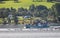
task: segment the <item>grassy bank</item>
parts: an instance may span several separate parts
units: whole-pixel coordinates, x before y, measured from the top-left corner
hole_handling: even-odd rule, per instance
[[[17,8],[21,7],[26,8],[28,9],[30,5],[35,4],[35,6],[39,5],[43,5],[49,7],[47,8],[52,8],[50,7],[56,3],[46,2],[34,2],[31,0],[20,0],[19,3],[14,3],[14,1],[5,1],[5,3],[3,4],[0,3],[0,8],[4,8],[2,7],[8,8],[12,7],[17,9]]]

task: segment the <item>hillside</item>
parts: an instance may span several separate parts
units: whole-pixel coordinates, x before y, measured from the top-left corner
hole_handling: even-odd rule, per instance
[[[5,3],[3,4],[0,3],[0,8],[4,8],[2,7],[8,8],[12,7],[17,9],[17,8],[21,7],[25,8],[29,8],[30,5],[35,4],[35,6],[38,5],[43,5],[49,7],[47,8],[52,8],[50,7],[56,3],[44,2],[32,2],[32,0],[19,0],[19,3],[14,3],[14,1],[5,1]]]

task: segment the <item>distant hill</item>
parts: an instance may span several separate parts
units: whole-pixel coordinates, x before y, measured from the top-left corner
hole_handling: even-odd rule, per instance
[[[14,3],[14,1],[5,1],[5,3],[1,4],[0,2],[0,8],[4,8],[2,7],[8,8],[12,7],[18,9],[16,8],[24,7],[22,8],[27,8],[28,9],[30,5],[35,4],[35,6],[39,5],[43,5],[49,7],[47,8],[52,8],[50,7],[56,3],[46,2],[47,1],[43,2],[33,2],[33,0],[19,0],[19,3]]]

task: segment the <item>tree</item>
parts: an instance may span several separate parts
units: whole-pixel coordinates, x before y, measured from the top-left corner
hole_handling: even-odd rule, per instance
[[[47,7],[43,5],[38,5],[40,6],[36,6],[37,11],[41,11],[42,10],[47,9]]]
[[[6,8],[2,8],[0,9],[1,17],[2,18],[8,17],[8,10]]]
[[[34,12],[35,8],[35,5],[33,3],[29,8],[30,11],[33,12]]]
[[[54,10],[54,14],[55,20],[59,21],[58,20],[59,15],[60,17],[60,3],[56,3],[56,4],[52,6],[53,12]]]
[[[45,13],[47,16],[48,11],[47,13],[48,9],[46,6],[40,5],[38,6],[36,6],[36,16],[42,17],[42,15],[43,17]]]
[[[35,5],[33,3],[29,8],[29,10],[33,17],[36,15],[34,15],[35,11]]]

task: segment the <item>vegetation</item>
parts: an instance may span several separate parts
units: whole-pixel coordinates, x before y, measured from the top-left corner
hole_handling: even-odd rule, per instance
[[[1,4],[0,2],[0,8],[4,8],[3,7],[7,8],[11,8],[12,7],[18,9],[20,7],[26,8],[29,9],[29,6],[33,4],[36,6],[41,5],[43,5],[47,7],[48,8],[52,8],[50,7],[56,3],[46,2],[47,1],[43,2],[33,2],[33,0],[19,0],[19,3],[14,3],[14,1],[3,1],[6,3]]]
[[[50,19],[53,19],[53,21],[57,20],[57,19],[60,16],[60,11],[59,12],[60,9],[59,6],[60,6],[60,3],[57,3],[55,4],[55,3],[50,3],[50,2],[34,2],[31,0],[28,1],[28,0],[24,0],[25,1],[21,0],[21,1],[19,0],[20,1],[20,3],[15,3],[13,1],[8,1],[9,2],[5,1],[6,3],[5,4],[0,4],[0,18],[2,18],[4,22],[7,22],[5,21],[6,19],[5,18],[7,18],[7,19],[10,24],[11,20],[14,20],[14,22],[18,22],[17,16],[23,16],[24,17],[24,16],[30,16],[30,17],[39,17],[39,18],[42,18],[43,20],[48,20],[50,18]],[[18,2],[18,0],[14,0]],[[13,17],[13,18],[12,17]],[[12,19],[11,19],[12,18]]]

